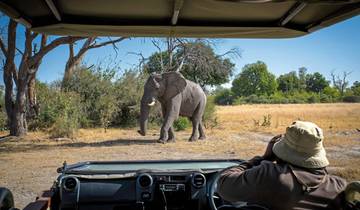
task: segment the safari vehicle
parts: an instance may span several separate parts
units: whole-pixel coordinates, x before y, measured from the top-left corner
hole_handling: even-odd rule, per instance
[[[0,0],[0,11],[36,32],[57,35],[92,36],[190,37],[219,38],[290,38],[302,36],[360,14],[360,0],[354,0],[206,0],[126,0],[122,1],[114,0],[103,1],[99,0],[84,1],[76,0]],[[94,162],[85,162],[69,165],[65,163],[57,170],[59,174],[52,187],[27,206],[26,210],[60,209],[64,210],[85,209],[133,210],[150,209],[193,209],[264,209],[257,206],[241,206],[241,203],[227,203],[216,195],[216,182],[219,172],[224,169],[238,164],[242,160],[158,160],[160,161]],[[0,210],[14,209],[11,192],[1,187],[0,194]],[[353,197],[352,188],[359,188],[359,183],[355,182],[349,185],[347,209],[360,209],[360,203],[351,199]]]

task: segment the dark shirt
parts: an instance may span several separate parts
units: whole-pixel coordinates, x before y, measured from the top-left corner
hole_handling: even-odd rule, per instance
[[[275,210],[307,210],[314,209],[325,210],[331,210],[342,209],[343,193],[342,193],[346,186],[346,180],[335,176],[329,175],[325,169],[306,169],[297,167],[284,162],[282,163],[276,163],[264,160],[260,157],[256,157],[251,160],[243,162],[238,166],[227,169],[221,174],[218,183],[218,193],[222,198],[231,202],[242,201],[252,204],[257,204]]]

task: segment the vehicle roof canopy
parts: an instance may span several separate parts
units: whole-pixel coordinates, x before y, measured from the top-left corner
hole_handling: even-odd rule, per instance
[[[56,35],[99,36],[145,36],[165,37],[169,36],[184,37],[227,38],[287,38],[301,36],[360,14],[360,0],[304,0],[300,1],[288,0],[24,0],[0,0],[0,10],[12,18],[37,32]]]

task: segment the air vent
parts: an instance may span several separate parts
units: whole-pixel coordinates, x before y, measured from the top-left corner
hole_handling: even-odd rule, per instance
[[[204,187],[206,183],[206,179],[204,175],[200,173],[195,173],[192,178],[192,183],[194,187],[199,188]]]
[[[148,174],[140,174],[138,177],[137,181],[140,186],[140,187],[144,188],[148,188],[149,187],[153,184],[153,180],[151,176]]]
[[[63,185],[65,190],[69,191],[73,191],[77,186],[78,180],[74,177],[69,177],[65,178],[65,180],[63,181],[64,185]]]

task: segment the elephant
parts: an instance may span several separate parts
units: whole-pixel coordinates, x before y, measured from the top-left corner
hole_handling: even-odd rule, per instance
[[[189,141],[195,141],[198,139],[203,140],[206,138],[202,121],[202,119],[206,104],[206,96],[202,88],[197,84],[184,78],[182,74],[178,72],[167,72],[160,74],[151,74],[144,85],[144,93],[141,100],[140,115],[140,127],[139,134],[146,136],[147,124],[150,107],[154,106],[156,100],[160,102],[164,120],[160,132],[160,137],[158,143],[175,142],[175,136],[173,126],[173,122],[180,116],[188,117],[192,123],[192,133]]]

